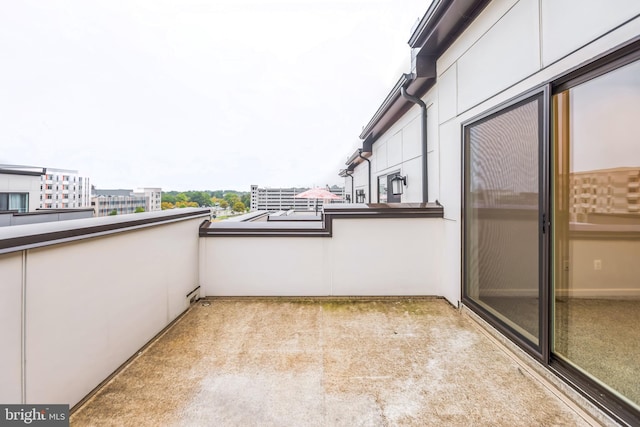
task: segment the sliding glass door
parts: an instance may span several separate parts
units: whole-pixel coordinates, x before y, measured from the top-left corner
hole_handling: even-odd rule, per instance
[[[640,45],[640,40],[571,72],[544,88],[521,96],[463,124],[463,302],[499,330],[564,378],[619,420],[635,425],[640,423],[640,140],[637,129],[640,122]]]

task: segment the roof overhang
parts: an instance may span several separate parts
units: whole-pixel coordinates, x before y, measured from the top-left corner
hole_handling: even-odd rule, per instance
[[[491,0],[435,0],[420,21],[409,41],[411,47],[415,56],[413,74],[405,74],[399,79],[369,122],[360,134],[360,138],[369,144],[369,152],[373,143],[415,104],[402,97],[401,92],[402,86],[410,94],[416,97],[421,97],[436,83],[436,60],[450,45],[456,38],[475,18]]]
[[[0,174],[22,175],[31,176],[41,176],[45,174],[44,168],[15,168],[7,167],[9,168],[0,168]]]
[[[434,0],[431,5],[416,27],[408,42],[411,48],[426,49],[431,55],[435,52],[442,53],[455,39],[478,15],[491,0]]]
[[[359,164],[363,162],[363,157],[368,158],[372,156],[372,152],[370,148],[368,151],[363,148],[357,148],[352,155],[350,155],[345,163],[345,165],[349,166],[348,170],[353,170]],[[362,146],[366,145],[366,139]],[[368,145],[371,146],[371,144]]]
[[[345,163],[346,165],[350,165],[357,161],[359,162],[360,160],[359,156],[360,152],[361,149],[356,149],[354,153],[351,154],[348,158]]]

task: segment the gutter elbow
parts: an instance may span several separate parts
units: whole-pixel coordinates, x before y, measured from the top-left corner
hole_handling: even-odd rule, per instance
[[[411,95],[407,92],[404,86],[400,86],[402,87],[400,88],[402,97],[415,104],[419,105],[421,108],[426,109],[426,104],[421,99]]]

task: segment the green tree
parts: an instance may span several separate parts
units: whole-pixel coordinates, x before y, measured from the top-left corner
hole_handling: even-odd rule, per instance
[[[233,205],[233,211],[238,212],[244,212],[246,209],[245,204],[238,200]]]
[[[229,207],[229,203],[225,200],[221,200],[219,206],[223,209],[227,209]]]
[[[245,206],[246,207],[250,206],[250,193],[243,193],[241,197],[241,201]]]
[[[175,196],[176,198],[176,203],[181,202],[188,202],[189,200],[186,194],[184,193],[179,193]]]
[[[134,214],[135,213],[140,213],[145,212],[145,208],[140,206],[136,207]]]
[[[112,216],[118,215],[116,214],[118,213],[116,209],[114,209],[107,215]]]
[[[162,196],[161,202],[164,203],[169,203],[173,205],[176,203],[176,195],[172,194],[163,193]]]
[[[238,196],[236,193],[232,192],[228,192],[224,195],[224,199],[228,202],[230,206],[232,206],[238,201],[240,201]]]
[[[200,206],[202,207],[206,206],[210,206],[212,205],[211,200],[209,193],[205,192],[191,192],[189,200],[196,203]]]

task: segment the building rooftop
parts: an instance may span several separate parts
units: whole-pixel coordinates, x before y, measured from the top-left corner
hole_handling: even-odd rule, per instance
[[[280,426],[321,425],[507,425],[511,426],[550,425],[584,426],[597,424],[548,383],[507,351],[464,312],[458,311],[443,299],[423,298],[334,299],[285,298],[214,298],[200,301],[145,349],[72,414],[71,425],[276,425]]]

